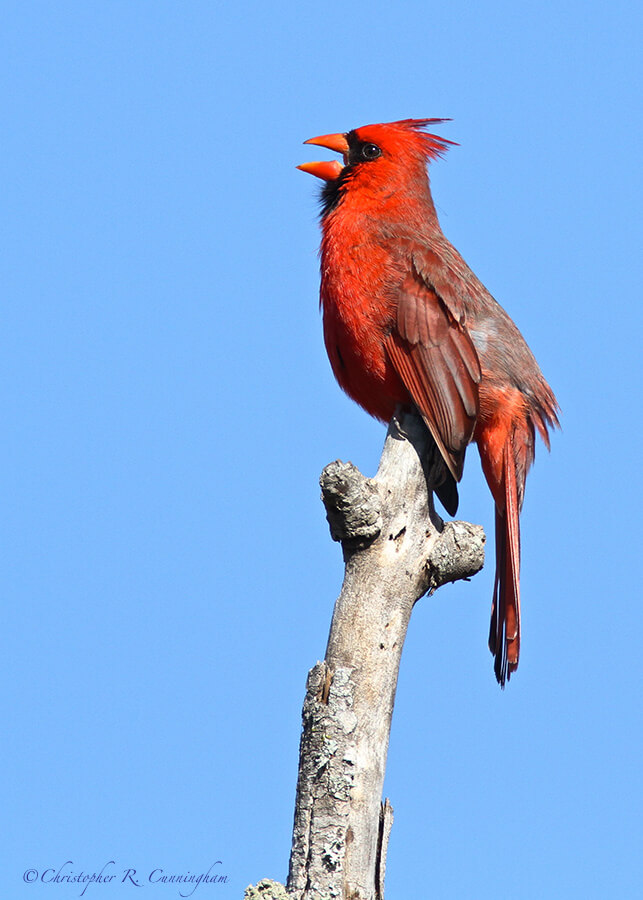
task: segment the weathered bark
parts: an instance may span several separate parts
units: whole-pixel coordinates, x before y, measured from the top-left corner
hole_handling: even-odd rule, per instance
[[[345,564],[344,583],[334,611],[325,659],[310,671],[303,711],[303,729],[292,849],[287,887],[289,896],[301,900],[383,900],[386,850],[392,819],[391,804],[381,802],[389,735],[401,653],[413,605],[420,597],[447,582],[470,577],[482,567],[484,558],[484,533],[480,527],[461,522],[443,523],[436,513],[427,484],[433,477],[429,461],[434,451],[425,426],[410,412],[391,422],[377,475],[372,479],[365,478],[352,464],[332,463],[322,472],[321,487],[333,538],[342,542]]]

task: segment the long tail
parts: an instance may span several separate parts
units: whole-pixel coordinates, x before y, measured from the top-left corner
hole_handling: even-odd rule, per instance
[[[503,458],[501,492],[505,495],[496,497],[495,529],[496,551],[496,570],[489,639],[489,647],[494,657],[494,670],[498,682],[503,687],[518,666],[520,647],[520,527],[519,517],[521,491],[518,486],[513,442],[508,436],[503,449]]]

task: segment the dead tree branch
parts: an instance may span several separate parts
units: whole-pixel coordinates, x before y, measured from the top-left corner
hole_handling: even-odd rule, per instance
[[[292,851],[287,885],[288,897],[300,900],[383,900],[386,850],[393,817],[390,803],[381,804],[391,721],[401,654],[412,609],[417,599],[448,582],[470,577],[482,567],[484,559],[484,534],[481,527],[462,522],[443,523],[436,513],[430,491],[432,442],[420,419],[409,413],[392,420],[376,477],[367,480],[351,463],[335,462],[326,467],[320,480],[332,537],[342,543],[345,565],[344,583],[334,611],[325,659],[309,672],[304,709]]]

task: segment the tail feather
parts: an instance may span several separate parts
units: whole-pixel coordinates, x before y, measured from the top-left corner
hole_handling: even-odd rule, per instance
[[[495,658],[494,669],[497,680],[502,688],[518,666],[520,647],[520,538],[519,505],[513,442],[508,437],[503,450],[503,470],[504,510],[496,504],[495,528],[496,536],[496,570],[489,639],[489,647]]]

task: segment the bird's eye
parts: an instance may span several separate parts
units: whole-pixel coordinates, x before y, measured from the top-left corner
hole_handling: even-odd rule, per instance
[[[381,155],[381,149],[376,145],[372,143],[367,143],[361,146],[361,155],[363,159],[368,161],[373,160],[377,158]]]

